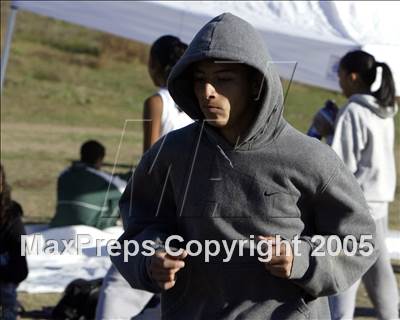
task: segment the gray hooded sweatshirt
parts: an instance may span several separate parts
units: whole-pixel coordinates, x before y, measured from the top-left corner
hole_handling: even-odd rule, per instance
[[[320,234],[323,239],[335,234],[341,239],[351,234],[359,241],[362,234],[373,236],[367,243],[374,247],[375,228],[359,186],[353,175],[331,149],[315,139],[307,137],[290,126],[282,117],[283,99],[281,83],[261,38],[251,25],[232,14],[227,13],[214,18],[200,30],[170,75],[168,88],[176,103],[191,117],[197,121],[193,124],[170,133],[144,154],[120,202],[120,208],[127,228],[119,241],[134,240],[139,243],[149,239],[162,243],[170,235],[181,235],[185,243],[173,242],[174,246],[186,246],[190,240],[197,240],[204,244],[208,240],[231,243],[239,239],[249,239],[258,235],[278,235],[286,239],[293,239],[297,234],[300,238],[299,255],[294,257],[290,278],[284,279],[271,275],[251,252],[250,244],[244,245],[242,256],[236,245],[229,262],[223,262],[226,255],[222,253],[205,262],[204,252],[197,256],[188,256],[185,261],[185,267],[178,272],[175,287],[162,292],[162,319],[328,319],[330,315],[326,296],[337,293],[350,287],[375,262],[376,250],[367,256],[360,255],[346,256],[342,250],[333,256],[328,254],[326,245],[322,245],[320,255],[311,255],[318,243],[311,241],[312,236]],[[205,123],[194,94],[190,71],[193,63],[209,58],[240,61],[264,74],[267,86],[258,114],[247,132],[235,146],[230,145],[217,130]],[[132,287],[155,292],[161,291],[147,275],[146,270],[150,258],[141,254],[131,255],[125,263],[122,254],[112,257],[113,262]],[[354,245],[367,245],[362,240]]]
[[[336,121],[334,138],[332,142],[332,147],[339,156],[354,175],[359,183],[367,201],[371,203],[387,203],[394,200],[396,183],[396,176],[394,150],[394,117],[397,112],[397,106],[383,108],[378,103],[374,96],[366,94],[354,94],[349,99],[348,103],[341,109]],[[383,212],[370,211],[375,219],[381,218],[386,214]]]

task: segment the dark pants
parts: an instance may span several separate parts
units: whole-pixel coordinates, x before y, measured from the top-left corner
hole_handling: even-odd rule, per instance
[[[17,302],[16,285],[12,283],[0,283],[0,319],[9,320],[15,320],[17,316]]]

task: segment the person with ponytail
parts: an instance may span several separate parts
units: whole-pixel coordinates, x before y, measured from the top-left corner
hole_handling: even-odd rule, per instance
[[[148,149],[160,138],[169,132],[193,123],[192,119],[185,113],[179,109],[170,95],[166,87],[169,74],[173,67],[183,54],[187,47],[187,44],[181,42],[179,38],[170,35],[166,35],[157,39],[152,45],[150,51],[150,55],[148,65],[148,72],[155,86],[159,87],[158,91],[147,99],[144,104],[143,117],[144,134],[143,149],[144,153]]]
[[[395,102],[395,87],[391,71],[387,64],[376,61],[372,54],[359,50],[347,53],[340,61],[338,74],[340,87],[348,100],[345,106],[341,108],[336,119],[333,138],[331,146],[355,176],[360,185],[369,206],[369,212],[376,222],[376,244],[379,250],[380,254],[377,260],[365,274],[362,279],[379,319],[398,319],[398,299],[399,295],[387,248],[385,244],[385,236],[387,231],[389,203],[394,200],[396,181],[394,149],[394,117],[398,108]],[[345,292],[336,296],[330,296],[330,303],[332,319],[352,319],[354,313],[357,290],[360,280]]]

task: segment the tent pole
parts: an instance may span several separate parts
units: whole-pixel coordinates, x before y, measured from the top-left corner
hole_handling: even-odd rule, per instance
[[[11,45],[12,37],[16,19],[17,9],[16,7],[12,5],[10,15],[8,21],[4,46],[1,58],[1,83],[0,92],[2,92],[4,83],[7,64],[8,62],[9,52]]]

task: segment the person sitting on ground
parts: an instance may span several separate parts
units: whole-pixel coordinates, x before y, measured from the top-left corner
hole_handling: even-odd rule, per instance
[[[5,173],[2,165],[0,163],[0,318],[6,320],[12,320],[17,318],[17,298],[16,289],[19,283],[23,281],[28,276],[28,268],[25,256],[21,256],[21,235],[26,234],[21,218],[23,211],[19,203],[11,199],[11,192],[10,188],[6,182]]]
[[[57,198],[56,213],[50,224],[50,227],[58,227],[72,225],[87,225],[102,229],[115,225],[119,216],[118,207],[118,201],[126,185],[125,181],[117,176],[114,176],[101,170],[106,151],[104,146],[100,143],[94,140],[89,140],[82,145],[80,151],[80,161],[74,163],[59,175],[57,187]]]

